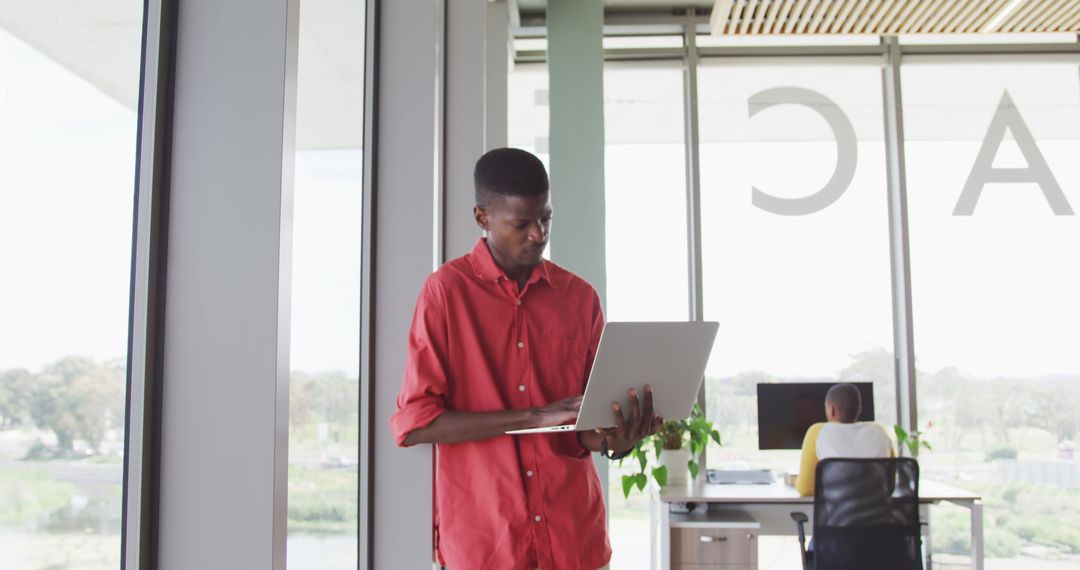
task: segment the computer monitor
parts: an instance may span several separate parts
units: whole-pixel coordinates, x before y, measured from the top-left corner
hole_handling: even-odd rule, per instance
[[[806,432],[812,424],[827,421],[825,414],[825,398],[829,389],[838,383],[764,383],[757,386],[758,431],[759,449],[800,449]],[[858,421],[874,421],[873,385],[869,382],[853,383],[859,389],[862,403],[862,412],[859,417]]]

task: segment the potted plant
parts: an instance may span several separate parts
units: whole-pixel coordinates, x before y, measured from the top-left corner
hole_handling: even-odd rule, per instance
[[[700,470],[697,460],[710,439],[722,446],[720,432],[714,428],[713,423],[706,419],[700,406],[695,404],[690,417],[682,420],[666,420],[657,433],[640,441],[626,459],[637,461],[640,470],[636,474],[622,475],[622,488],[626,498],[635,487],[641,492],[645,489],[650,475],[661,488],[670,483],[683,483],[696,478]],[[650,447],[654,454],[657,465],[648,470]]]
[[[925,434],[932,426],[932,422],[928,422],[927,426],[923,431],[915,430],[908,432],[899,424],[894,425],[894,431],[896,435],[898,447],[902,450],[906,447],[910,457],[917,459],[920,451],[923,448],[932,451],[932,447],[930,443],[924,439]]]

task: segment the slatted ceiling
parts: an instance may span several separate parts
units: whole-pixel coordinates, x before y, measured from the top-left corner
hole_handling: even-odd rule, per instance
[[[1046,20],[1052,16],[1058,10],[1068,5],[1072,0],[1058,0],[1050,2],[1045,2],[1041,7],[1022,27],[1020,31],[1033,31],[1040,20]]]
[[[988,30],[988,25],[1000,12],[1008,7],[1014,0],[998,0],[991,5],[978,10],[977,15],[965,31],[972,32],[978,32]],[[1001,29],[999,25],[994,31]]]
[[[1019,7],[1003,24],[1004,27],[1013,29],[1022,30],[1025,26],[1031,22],[1034,16],[1050,3],[1029,2]]]
[[[742,10],[739,22],[738,33],[741,34],[747,34],[749,24],[754,18],[754,12],[758,4],[752,0],[750,0],[742,9]]]
[[[805,33],[806,28],[812,18],[814,11],[818,4],[819,0],[809,0],[804,4],[795,26],[795,33],[800,34]]]
[[[924,29],[928,27],[931,22],[939,20],[945,15],[952,4],[949,0],[942,0],[932,4],[931,8],[924,12],[923,19],[915,27]]]
[[[882,6],[884,0],[871,0],[862,13],[858,15],[858,20],[849,28],[844,33],[863,33],[874,14],[878,13],[878,9]]]
[[[764,30],[764,33],[770,33],[777,19],[777,13],[781,3],[777,2],[770,2],[768,8],[763,28],[753,30],[753,33],[760,33]]]
[[[763,26],[768,18],[767,13],[768,9],[774,6],[774,3],[761,3],[758,7],[753,24],[749,31],[750,33],[755,35],[759,34]]]
[[[790,10],[783,22],[782,33],[790,33],[794,32],[795,27],[799,20],[800,15],[806,4],[807,0],[798,0],[795,2],[786,2],[784,3],[790,6]]]
[[[870,33],[874,30],[878,29],[879,24],[890,21],[894,14],[901,7],[900,0],[885,0],[880,9],[873,14],[866,26],[861,33]]]
[[[1015,30],[1022,31],[1027,28],[1035,21],[1039,18],[1045,17],[1045,13],[1053,6],[1053,2],[1043,2],[1041,3],[1031,3],[1022,7],[1014,17],[1010,19],[1011,21],[1005,24]]]
[[[1078,4],[1061,17],[1055,22],[1055,30],[1073,30],[1080,29],[1080,4]]]
[[[911,16],[905,24],[905,31],[921,29],[924,23],[930,15],[941,4],[940,0],[925,0]]]
[[[836,16],[832,21],[827,32],[830,33],[840,33],[843,24],[857,5],[860,5],[866,1],[862,0],[862,2],[843,2],[839,4],[843,7],[837,12]]]
[[[809,33],[817,33],[821,30],[823,25],[827,27],[833,16],[835,8],[838,8],[842,0],[823,0],[809,28]]]
[[[921,3],[919,0],[899,0],[901,8],[887,25],[886,33],[895,34],[902,32],[904,22],[911,16],[914,11]]]
[[[959,0],[949,0],[947,4],[948,6],[944,14],[939,17],[936,22],[933,22],[930,28],[931,33],[942,33],[958,16],[965,3]]]
[[[862,34],[885,35],[938,33],[1031,32],[1080,32],[1080,0],[721,0],[715,4],[711,21],[713,32],[718,35],[819,34]]]
[[[776,2],[781,5],[777,19],[770,27],[769,33],[780,33],[782,30],[784,25],[787,21],[793,5],[789,2]]]
[[[914,27],[920,15],[927,10],[928,5],[927,0],[915,0],[907,2],[907,9],[902,19],[897,19],[895,27],[897,33],[910,33]]]
[[[975,19],[979,14],[978,10],[981,6],[980,0],[967,0],[963,9],[956,20],[952,24],[947,32],[952,33],[957,33],[966,31],[968,27]]]
[[[1078,3],[1073,0],[1061,0],[1058,7],[1047,17],[1048,24],[1052,27],[1061,23],[1063,18],[1072,10],[1078,7]]]

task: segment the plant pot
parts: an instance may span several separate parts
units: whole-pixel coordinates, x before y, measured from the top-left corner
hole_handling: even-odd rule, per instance
[[[659,459],[660,464],[667,467],[668,477],[668,486],[677,485],[684,485],[688,483],[690,478],[688,463],[691,458],[691,454],[689,449],[684,447],[680,449],[662,449]]]

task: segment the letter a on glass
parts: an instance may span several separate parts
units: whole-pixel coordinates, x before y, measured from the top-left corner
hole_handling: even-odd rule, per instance
[[[956,217],[972,215],[984,186],[988,183],[1034,183],[1038,185],[1055,215],[1070,215],[1074,214],[1060,186],[1054,177],[1033,136],[1007,91],[1005,91],[985,136],[971,171],[953,213]],[[1028,166],[1024,168],[993,168],[993,161],[1004,140],[1006,129],[1010,130]]]

